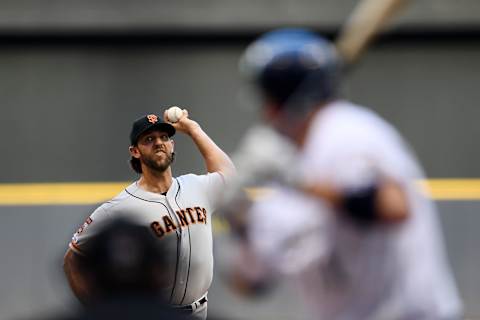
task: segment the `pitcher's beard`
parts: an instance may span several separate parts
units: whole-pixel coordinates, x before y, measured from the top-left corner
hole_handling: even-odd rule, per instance
[[[174,159],[174,154],[173,152],[170,154],[166,154],[166,157],[161,161],[155,160],[152,158],[146,158],[142,157],[141,160],[145,165],[145,166],[154,171],[159,172],[163,172],[169,168]]]

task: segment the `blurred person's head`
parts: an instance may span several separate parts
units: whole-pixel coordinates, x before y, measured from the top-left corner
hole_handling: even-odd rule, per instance
[[[169,169],[175,157],[174,148],[174,143],[171,138],[175,133],[175,128],[170,124],[162,121],[160,117],[153,114],[148,114],[134,121],[130,135],[130,145],[129,150],[131,155],[130,164],[134,171],[139,174],[143,173],[144,168],[158,172],[163,172]]]
[[[338,93],[340,68],[340,62],[334,46],[326,39],[306,29],[293,28],[295,29],[280,29],[269,32],[261,36],[248,46],[240,62],[241,71],[252,81],[262,97],[265,120],[282,133],[291,136],[296,126],[303,124],[305,118],[320,106],[336,98]]]
[[[103,226],[102,230],[91,239],[85,246],[85,256],[80,266],[85,273],[95,295],[93,299],[102,300],[117,296],[157,296],[164,280],[162,278],[165,257],[153,234],[149,228],[124,219],[117,219]]]

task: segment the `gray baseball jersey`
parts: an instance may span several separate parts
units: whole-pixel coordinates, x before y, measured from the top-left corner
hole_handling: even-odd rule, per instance
[[[135,181],[114,198],[98,207],[74,235],[70,244],[70,248],[75,251],[81,253],[83,245],[100,229],[103,223],[115,217],[127,217],[150,227],[153,232],[167,252],[165,259],[168,259],[167,283],[162,289],[163,297],[173,305],[183,305],[192,304],[206,294],[212,281],[213,271],[212,230],[211,217],[217,202],[216,197],[224,185],[223,176],[218,173],[210,173],[206,175],[199,175],[189,174],[174,178],[171,186],[166,195],[149,192],[141,189]]]

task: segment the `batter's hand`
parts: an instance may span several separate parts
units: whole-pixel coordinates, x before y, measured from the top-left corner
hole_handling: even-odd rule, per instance
[[[194,121],[189,118],[189,114],[187,109],[182,109],[182,113],[183,113],[178,120],[179,121],[174,122],[170,121],[169,117],[168,119],[168,113],[166,109],[164,112],[164,121],[167,122],[173,126],[177,131],[185,133],[191,135],[191,132],[196,129],[200,127],[198,123]]]
[[[249,129],[243,138],[233,156],[233,160],[237,168],[240,184],[244,186],[256,186],[275,181],[285,184],[292,184],[297,176],[296,171],[296,162],[297,150],[295,146],[286,138],[267,125],[255,125]]]

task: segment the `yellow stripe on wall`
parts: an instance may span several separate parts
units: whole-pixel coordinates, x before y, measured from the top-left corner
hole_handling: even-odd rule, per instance
[[[17,184],[0,184],[0,205],[80,205],[93,204],[105,201],[111,198],[117,194],[127,186],[130,182],[106,183],[39,183]]]
[[[427,179],[429,180],[420,181],[419,183],[421,187],[425,192],[428,195],[435,200],[480,200],[480,179]]]
[[[114,182],[110,183],[98,182],[96,183],[8,183],[0,184],[0,205],[87,205],[100,203],[112,198],[132,182]],[[480,200],[480,179],[429,179],[419,181],[419,185],[422,191],[428,196],[435,200]],[[270,191],[267,189],[257,188],[247,189],[248,195],[253,198],[258,198]]]

